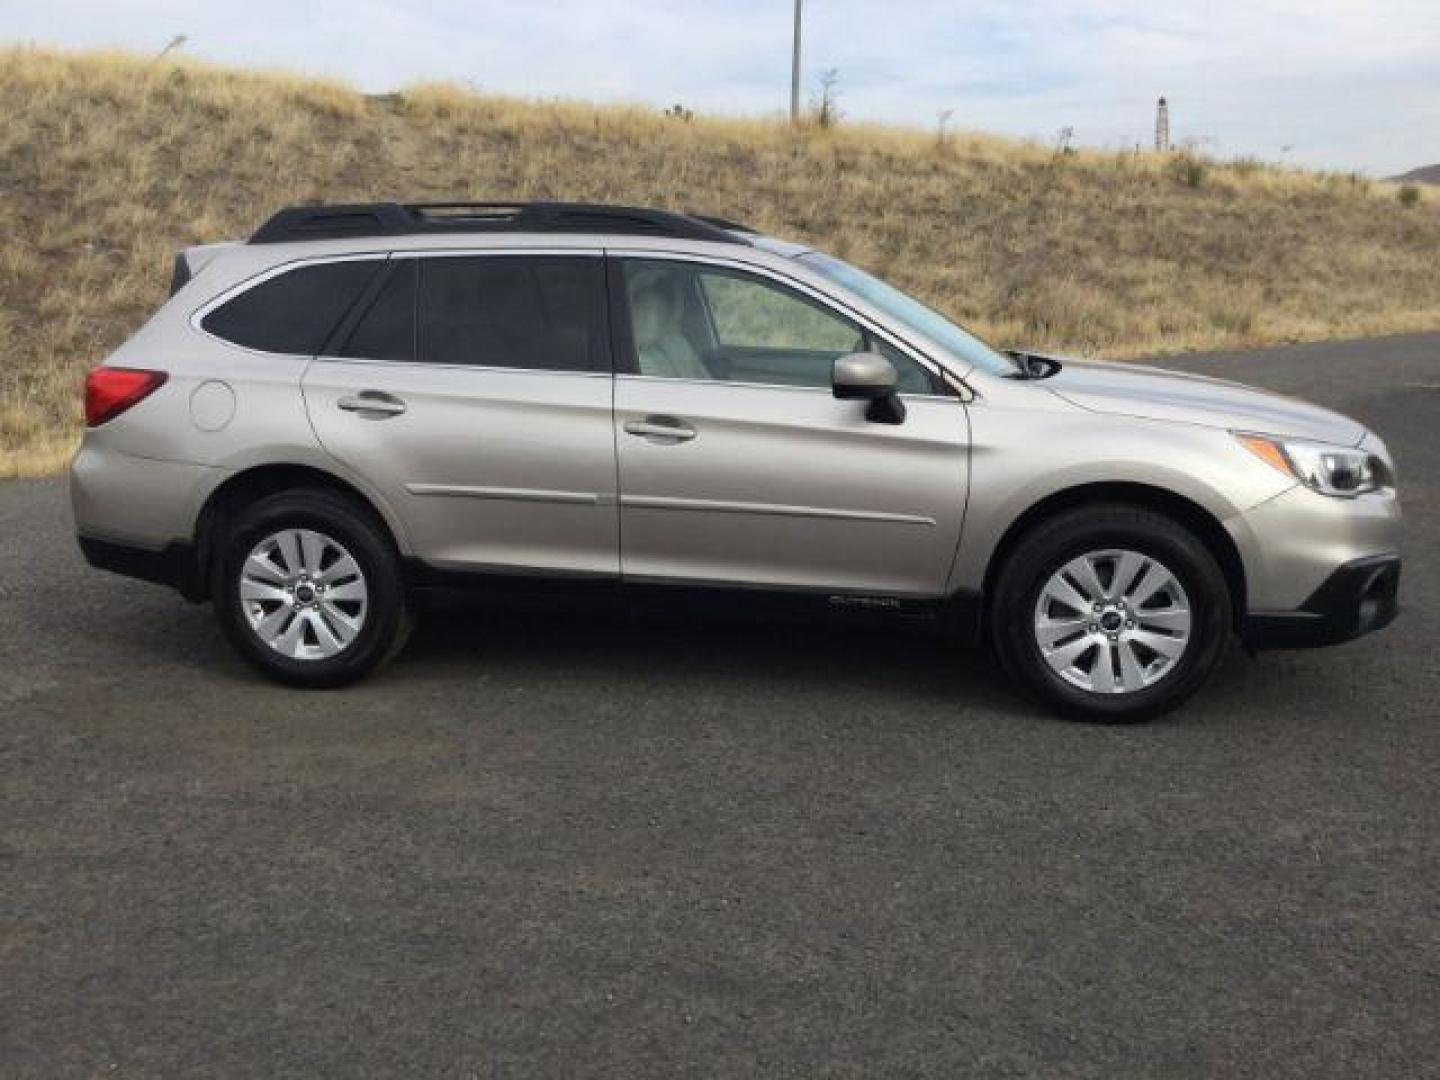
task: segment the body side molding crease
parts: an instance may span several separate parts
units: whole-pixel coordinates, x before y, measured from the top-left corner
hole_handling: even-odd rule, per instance
[[[934,518],[927,516],[778,504],[650,496],[621,496],[621,506],[642,509],[657,509],[784,516],[865,521],[935,527],[937,523]]]
[[[575,505],[600,505],[609,499],[595,493],[485,486],[450,485],[419,483],[406,483],[405,488],[411,494],[420,496],[466,498],[555,503]]]

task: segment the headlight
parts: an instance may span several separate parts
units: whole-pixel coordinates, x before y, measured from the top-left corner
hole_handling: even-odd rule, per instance
[[[1282,439],[1259,435],[1236,433],[1236,438],[1251,452],[1274,468],[1298,480],[1315,491],[1328,496],[1348,498],[1393,485],[1393,478],[1388,467],[1381,458],[1364,450],[1296,439]]]

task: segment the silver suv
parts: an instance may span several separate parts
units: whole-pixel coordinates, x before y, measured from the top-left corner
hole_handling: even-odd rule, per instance
[[[839,610],[933,615],[961,640],[988,641],[1007,672],[1055,708],[1100,719],[1140,719],[1176,706],[1203,685],[1235,636],[1252,649],[1337,643],[1386,625],[1395,616],[1400,518],[1390,457],[1379,438],[1343,415],[1234,384],[1147,369],[998,351],[898,290],[832,256],[713,218],[629,208],[550,203],[304,207],[280,211],[247,241],[191,248],[178,256],[171,299],[87,381],[87,431],[70,475],[80,544],[92,565],[172,585],[192,601],[209,600],[234,647],[271,676],[303,687],[352,682],[400,650],[422,597],[431,589],[548,580],[618,592],[799,601]]]

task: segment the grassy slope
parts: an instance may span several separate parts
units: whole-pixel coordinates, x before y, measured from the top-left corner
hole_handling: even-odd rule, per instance
[[[426,86],[374,100],[335,84],[109,54],[67,54],[25,49],[0,52],[0,378],[0,475],[44,472],[60,464],[76,433],[76,388],[83,370],[141,323],[164,296],[171,255],[183,245],[244,235],[280,204],[310,200],[575,198],[702,209],[817,243],[898,282],[996,341],[1115,356],[1440,327],[1440,199],[1403,209],[1386,185],[1249,165],[1204,165],[1196,187],[1180,159],[1088,152],[1058,158],[1042,148],[983,136],[956,135],[944,146],[925,133],[859,125],[797,132],[769,120],[671,120],[641,109],[524,103]]]

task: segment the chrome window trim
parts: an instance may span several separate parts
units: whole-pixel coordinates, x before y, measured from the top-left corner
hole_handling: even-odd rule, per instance
[[[614,374],[616,380],[653,382],[701,387],[733,387],[739,389],[755,389],[774,390],[820,394],[830,398],[834,392],[828,387],[773,383],[761,383],[733,380],[701,379],[646,375],[624,372]],[[961,400],[958,394],[921,394],[900,392],[898,396],[910,401],[929,401],[956,402]]]
[[[953,381],[962,378],[899,335],[891,328],[860,312],[840,298],[766,265],[717,255],[610,247],[605,250],[606,255],[621,259],[644,259],[688,262],[713,265],[728,269],[757,274],[801,293],[850,322],[858,324],[867,331],[874,334],[911,359],[947,386],[953,387]],[[906,397],[937,397],[949,400],[956,398],[963,400],[965,396],[958,391],[954,394],[900,395]],[[722,383],[726,380],[672,380],[665,381],[688,381],[698,383]],[[764,383],[755,385],[772,387],[785,385]],[[650,376],[638,376],[649,378],[665,378]]]
[[[317,355],[313,357],[300,357],[315,363],[337,363],[354,365],[383,366],[409,370],[420,368],[427,369],[510,374],[532,376],[554,376],[610,379],[613,374],[609,371],[579,371],[488,365],[460,364],[422,361],[402,361],[336,356]]]
[[[526,247],[510,246],[508,247],[470,248],[394,249],[389,252],[390,258],[424,258],[530,256],[604,258],[603,248]]]

